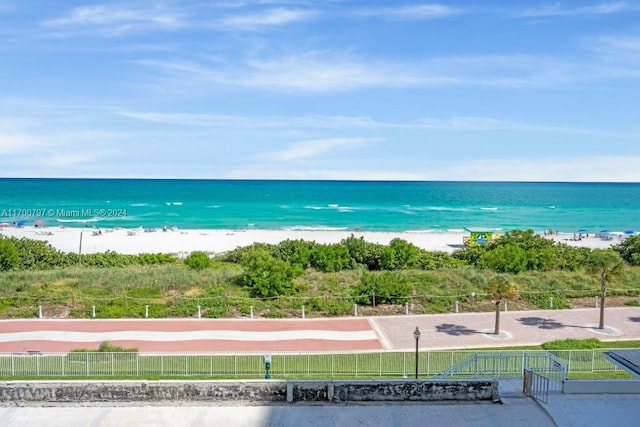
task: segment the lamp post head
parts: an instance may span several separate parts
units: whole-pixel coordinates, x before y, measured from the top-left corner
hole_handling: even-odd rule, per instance
[[[415,336],[416,341],[419,340],[421,333],[418,327],[416,327],[415,331],[413,332],[414,338]]]

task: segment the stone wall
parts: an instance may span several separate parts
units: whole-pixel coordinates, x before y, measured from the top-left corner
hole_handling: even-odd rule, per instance
[[[261,403],[307,402],[386,401],[441,401],[482,400],[499,401],[497,381],[410,380],[368,381],[301,381],[259,380],[257,381],[158,381],[56,382],[12,382],[0,383],[0,402],[38,402],[42,403],[101,402],[144,402],[167,401],[221,402],[246,401]]]

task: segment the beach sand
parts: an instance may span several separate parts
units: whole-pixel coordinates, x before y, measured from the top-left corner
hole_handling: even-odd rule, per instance
[[[288,239],[294,240],[300,239],[323,244],[337,243],[353,234],[356,237],[363,237],[367,242],[387,244],[394,238],[400,238],[426,250],[452,252],[463,247],[463,237],[469,234],[465,232],[390,232],[316,231],[260,230],[255,229],[241,230],[199,230],[195,229],[146,231],[141,229],[102,229],[99,234],[97,229],[49,227],[45,228],[27,227],[20,228],[6,227],[0,229],[0,235],[7,237],[25,238],[46,241],[59,250],[66,252],[78,252],[82,241],[82,253],[96,253],[114,251],[123,254],[156,253],[170,253],[184,256],[193,251],[204,251],[210,253],[221,253],[258,242],[275,244]],[[620,242],[620,238],[605,240],[592,236],[573,241],[573,234],[561,234],[547,237],[572,246],[595,248],[607,248]]]

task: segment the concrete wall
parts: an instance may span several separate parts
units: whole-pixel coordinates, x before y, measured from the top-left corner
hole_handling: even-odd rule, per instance
[[[391,401],[439,401],[484,400],[499,401],[497,381],[485,381],[473,380],[465,381],[431,380],[361,381],[296,381],[261,380],[255,381],[167,381],[147,382],[143,381],[103,382],[12,382],[0,383],[0,402],[62,402],[140,402],[180,400],[189,401],[248,401],[269,403],[290,402]]]
[[[565,380],[563,383],[563,393],[570,394],[640,394],[640,380]]]

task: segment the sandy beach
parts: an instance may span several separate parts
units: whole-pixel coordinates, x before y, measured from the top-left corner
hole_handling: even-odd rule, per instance
[[[462,242],[466,232],[392,232],[312,231],[266,230],[249,229],[245,230],[225,230],[169,229],[165,231],[159,229],[154,231],[139,229],[100,229],[48,227],[44,228],[28,227],[17,228],[11,227],[0,228],[0,235],[7,237],[25,238],[46,241],[59,250],[66,252],[78,252],[82,241],[82,253],[98,253],[108,251],[113,251],[124,254],[155,253],[171,253],[183,256],[197,250],[212,253],[221,253],[258,242],[275,244],[288,239],[301,239],[324,244],[337,243],[353,234],[373,243],[388,244],[393,238],[401,238],[425,250],[452,252],[463,247]],[[560,234],[548,238],[574,246],[594,248],[607,248],[620,242],[620,238],[616,237],[611,240],[603,240],[594,236],[584,237],[580,240],[573,240],[573,234]]]

